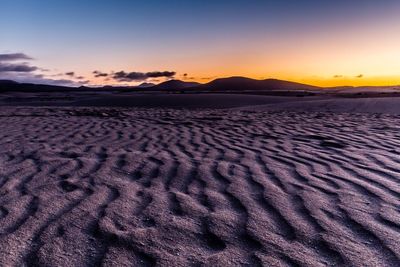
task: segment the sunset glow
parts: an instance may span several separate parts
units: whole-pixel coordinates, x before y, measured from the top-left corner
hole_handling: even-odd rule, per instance
[[[50,1],[4,0],[2,4],[0,54],[13,53],[23,53],[34,59],[27,62],[39,68],[34,72],[26,73],[0,72],[0,79],[9,79],[35,81],[68,80],[92,85],[115,84],[138,84],[145,81],[159,82],[173,77],[148,78],[121,81],[113,78],[113,72],[141,72],[167,71],[176,72],[173,78],[203,83],[219,77],[244,76],[259,79],[272,77],[323,86],[356,85],[396,85],[400,84],[400,27],[400,2],[392,0],[380,1],[365,0],[349,1],[292,1],[237,1],[218,1],[218,3],[198,1],[167,1],[118,1],[118,5],[112,1]],[[94,70],[108,75],[95,78]]]

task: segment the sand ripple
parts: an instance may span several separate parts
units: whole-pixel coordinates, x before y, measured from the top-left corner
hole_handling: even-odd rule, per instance
[[[0,266],[38,265],[49,266],[283,266],[400,266],[400,239],[400,116],[317,112],[263,112],[216,110],[199,111],[83,108],[1,108],[0,113]]]

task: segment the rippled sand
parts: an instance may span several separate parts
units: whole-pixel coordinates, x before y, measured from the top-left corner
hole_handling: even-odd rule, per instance
[[[45,266],[192,266],[372,266],[399,266],[400,248],[400,116],[386,115],[316,112],[215,110],[114,109],[106,108],[2,108],[0,114],[0,266],[38,265]]]

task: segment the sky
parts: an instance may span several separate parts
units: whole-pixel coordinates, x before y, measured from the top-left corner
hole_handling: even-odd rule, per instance
[[[145,82],[161,82],[172,78],[205,83],[216,78],[235,76],[244,76],[257,79],[276,78],[324,86],[355,85],[400,85],[400,1],[396,0],[303,0],[216,0],[170,1],[152,0],[143,1],[127,0],[0,0],[0,79],[72,85],[103,85],[126,84],[133,85]]]

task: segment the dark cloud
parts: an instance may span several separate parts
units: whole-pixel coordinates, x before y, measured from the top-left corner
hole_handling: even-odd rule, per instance
[[[97,70],[92,72],[95,78],[104,77],[109,77],[119,82],[145,81],[150,79],[165,78],[171,78],[175,76],[177,72],[169,71],[164,71],[142,72],[131,72],[121,71],[109,73],[105,73]]]
[[[343,78],[343,75],[334,75],[333,78]]]
[[[9,61],[26,60],[32,60],[32,58],[22,53],[14,53],[10,54],[0,54],[0,61]]]
[[[186,73],[185,72],[182,76],[184,81],[185,80],[195,80],[195,77],[192,77],[190,76]]]
[[[357,74],[356,78],[363,78],[365,76],[362,74],[358,75]]]
[[[109,74],[98,71],[93,71],[93,73],[96,78],[99,77],[107,77]]]
[[[83,76],[78,76],[75,72],[71,71],[72,72],[67,72],[63,74],[61,74],[62,76],[65,75],[71,77],[69,78],[74,78],[78,80],[83,80],[86,78]]]
[[[127,73],[124,71],[120,71],[113,74],[113,78],[116,80],[121,81],[144,80],[146,79],[146,75],[144,73],[136,72]]]
[[[45,84],[53,85],[72,86],[78,86],[82,85],[82,83],[73,81],[66,79],[52,79],[45,76],[41,74],[25,73],[17,73],[3,72],[5,73],[0,73],[0,79],[12,80],[23,83]]]
[[[161,71],[147,72],[146,73],[140,72],[130,72],[128,73],[124,71],[118,71],[120,72],[113,73],[112,76],[115,80],[120,81],[128,82],[133,81],[142,81],[146,80],[150,78],[163,78],[161,77],[169,78],[173,77],[176,73],[177,72],[169,71],[165,71],[159,72]]]
[[[174,76],[175,76],[176,72],[171,71],[167,71],[159,72],[155,71],[157,72],[147,72],[146,75],[148,78],[158,78],[163,77],[170,78]]]
[[[35,66],[31,66],[25,63],[17,64],[13,64],[1,63],[0,61],[0,72],[32,72],[38,69],[39,68]]]
[[[0,54],[0,79],[12,80],[17,81],[23,83],[46,84],[54,85],[71,86],[79,86],[90,83],[82,76],[76,76],[75,72],[69,72],[57,74],[49,75],[45,75],[39,72],[45,72],[49,71],[49,70],[30,65],[29,63],[22,61],[32,60],[32,58],[22,53],[13,53],[9,54]],[[54,79],[50,77],[64,76],[65,75],[76,79],[80,81],[76,81],[67,79]]]
[[[32,72],[39,69],[39,68],[35,66],[31,66],[27,63],[7,63],[10,61],[29,60],[33,59],[32,58],[22,53],[13,53],[9,54],[0,54],[0,73],[9,72],[23,73],[26,72]]]

